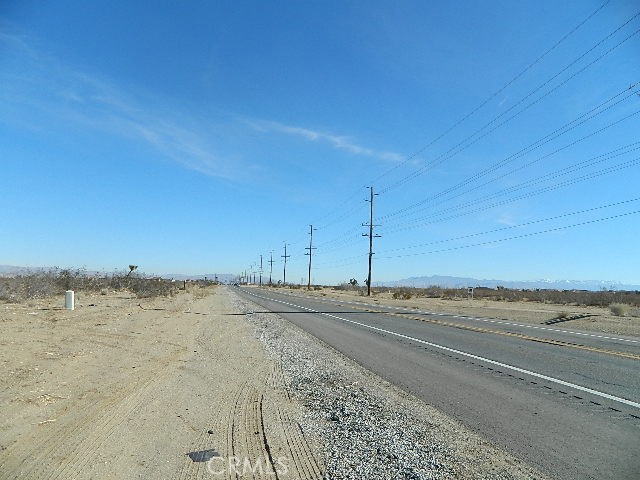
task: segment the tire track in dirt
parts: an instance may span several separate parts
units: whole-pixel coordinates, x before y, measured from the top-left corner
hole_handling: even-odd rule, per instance
[[[29,450],[20,450],[24,447],[20,441],[13,445],[4,452],[6,459],[0,466],[0,479],[43,479],[52,480],[72,478],[82,474],[101,448],[113,435],[134,413],[138,409],[150,399],[174,369],[168,367],[172,360],[168,360],[162,363],[164,368],[158,368],[148,372],[144,379],[132,382],[105,399],[98,399],[82,406],[85,413],[79,418],[42,435],[30,444]],[[182,352],[177,351],[171,356],[179,356]]]
[[[264,430],[264,422],[262,408],[264,394],[246,382],[239,390],[228,418],[227,435],[227,458],[232,460],[229,465],[237,465],[237,467],[228,469],[228,479],[233,480],[246,477],[256,480],[269,479],[278,479],[278,473],[274,465],[269,446]]]
[[[289,452],[293,461],[295,470],[299,479],[310,480],[321,480],[323,477],[323,472],[310,447],[299,424],[291,419],[283,410],[276,406],[280,421],[286,440]]]
[[[289,390],[286,385],[284,374],[281,361],[277,360],[273,366],[271,375],[266,380],[267,386],[273,390],[274,395],[269,395],[267,400],[274,405],[278,422],[285,440],[288,452],[287,456],[293,465],[289,461],[287,478],[297,478],[305,480],[321,480],[323,476],[323,470],[320,463],[314,455],[313,450],[309,444],[299,423],[293,420],[283,407],[289,406],[292,402]]]

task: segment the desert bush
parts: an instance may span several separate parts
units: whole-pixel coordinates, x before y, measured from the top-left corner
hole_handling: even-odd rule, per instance
[[[171,295],[175,289],[171,281],[147,278],[137,274],[126,274],[122,272],[116,272],[110,275],[90,275],[83,269],[61,269],[57,267],[49,270],[33,272],[13,277],[0,278],[0,301],[9,302],[17,302],[63,294],[67,290],[90,292],[105,294],[110,290],[127,290],[141,297],[147,297]]]
[[[413,295],[411,291],[412,290],[410,290],[406,288],[402,288],[397,290],[392,293],[392,298],[397,299],[401,299],[406,300],[411,299]]]
[[[161,296],[169,296],[176,293],[176,288],[170,281],[161,279],[133,278],[129,277],[131,281],[127,288],[130,292],[135,293],[138,298],[147,298]]]
[[[614,303],[609,306],[611,313],[616,316],[627,316],[629,313],[630,309],[629,305],[620,303]]]
[[[640,307],[640,291],[614,291],[558,290],[532,289],[519,289],[476,287],[474,291],[474,299],[479,300],[504,301],[511,302],[519,301],[536,302],[548,304],[592,306],[607,307],[614,303],[621,303],[633,306]],[[446,288],[435,286],[424,288],[393,287],[384,290],[390,291],[394,298],[402,298],[402,291],[410,291],[414,297],[440,298],[449,300],[469,298],[467,288]]]

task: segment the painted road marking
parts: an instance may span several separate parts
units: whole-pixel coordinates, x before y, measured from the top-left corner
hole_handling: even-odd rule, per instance
[[[477,360],[538,378],[567,387],[582,391],[623,404],[640,409],[640,403],[595,390],[579,385],[564,381],[560,379],[524,369],[476,355],[406,335],[366,324],[334,315],[280,300],[260,296],[251,292],[247,292],[248,294],[268,301],[272,301],[313,313],[332,318],[363,327],[369,329],[415,342]]]
[[[537,325],[523,324],[495,319],[490,318],[476,317],[461,315],[455,315],[444,313],[408,309],[404,307],[370,304],[362,302],[345,301],[323,297],[317,300],[324,300],[336,303],[340,303],[349,305],[364,306],[389,309],[400,310],[410,313],[417,313],[421,314],[439,316],[461,318],[465,319],[518,327],[534,329],[581,336],[600,339],[617,341],[640,344],[640,340],[631,339],[579,332],[546,327]],[[283,292],[281,294],[299,298],[305,298],[314,299],[314,297],[297,295]]]

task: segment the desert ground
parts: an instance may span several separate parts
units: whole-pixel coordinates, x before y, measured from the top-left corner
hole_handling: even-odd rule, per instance
[[[252,311],[253,306],[239,299],[229,287],[194,287],[170,297],[140,299],[125,291],[78,294],[75,311],[63,310],[63,298],[48,298],[17,303],[0,303],[0,479],[11,479],[268,478],[304,479],[355,478],[356,466],[335,464],[330,457],[331,439],[322,433],[333,427],[331,420],[312,412],[298,380],[286,372],[294,371],[265,346],[266,328],[271,328],[294,351],[299,350],[295,342],[306,342],[309,362],[321,357],[326,364],[342,364],[339,392],[349,392],[356,384],[360,395],[380,399],[385,412],[399,412],[421,437],[417,447],[439,452],[431,470],[414,478],[544,478],[541,474],[493,446],[446,416],[373,376],[314,339],[270,313]],[[242,475],[245,460],[250,462],[249,476]],[[401,424],[394,426],[401,433],[410,427]],[[310,371],[302,363],[295,368]]]

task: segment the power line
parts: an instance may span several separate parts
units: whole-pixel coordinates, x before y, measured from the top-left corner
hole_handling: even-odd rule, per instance
[[[619,104],[635,94],[633,90],[637,84],[633,84],[573,120],[558,128],[524,148],[460,183],[426,199],[386,215],[380,218],[389,218],[408,211],[455,190],[502,167],[556,139]],[[450,200],[487,185],[493,182],[530,166],[561,151],[602,132],[611,127],[639,113],[638,111],[610,124],[528,163],[492,179],[480,185],[464,191],[448,198]],[[324,246],[333,244],[337,244],[325,252],[334,251],[345,245],[353,243],[354,239],[351,234],[357,229],[350,229],[344,234],[336,238],[323,243]]]
[[[377,253],[380,254],[406,250],[456,241],[499,232],[554,220],[614,207],[640,201],[640,197],[625,200],[609,204],[541,219],[491,230],[469,234],[431,242],[385,250]],[[632,212],[598,219],[536,232],[486,242],[419,253],[393,256],[385,256],[377,257],[382,259],[399,258],[410,256],[417,256],[479,246],[532,236],[589,224],[616,218],[634,213],[640,212],[640,210]],[[331,265],[346,266],[353,264],[351,260],[362,258],[363,255],[356,255],[344,258],[336,262],[328,262],[324,264],[327,268],[331,268]]]
[[[533,165],[544,159],[548,158],[589,138],[623,121],[636,115],[640,114],[640,110],[631,114],[598,130],[540,157],[529,162],[517,168],[496,177],[484,183],[447,197],[433,204],[432,206],[439,205],[479,189],[516,172]],[[616,149],[606,154],[600,155],[573,165],[588,166],[629,153],[637,149],[637,147],[625,152],[614,154],[620,150],[638,144],[636,143]],[[531,183],[537,183],[538,179],[547,177],[565,171],[572,167],[566,167],[550,174],[547,174],[519,184],[525,186]],[[435,200],[453,189],[449,189],[420,202],[420,205]],[[515,190],[523,187],[511,187],[508,189],[504,189],[503,191]],[[388,218],[392,216],[396,216],[399,212],[395,212],[382,218]],[[467,183],[466,181],[457,185],[462,186]],[[405,217],[412,214],[405,214],[400,217]],[[603,158],[598,161],[593,161],[600,158]],[[417,210],[420,211],[425,210],[425,208]]]
[[[408,157],[401,163],[389,169],[374,179],[371,183],[375,183],[392,172],[403,166],[440,140],[460,125],[495,98],[541,61],[578,30],[605,7],[611,0],[607,0],[571,30],[562,37],[552,46],[506,83],[460,119],[426,145]]]
[[[397,251],[401,251],[433,245],[471,238],[475,237],[523,227],[536,224],[582,214],[623,205],[635,202],[640,201],[640,197],[630,199],[604,205],[558,215],[541,219],[534,220],[520,224],[507,226],[496,229],[440,240],[431,242],[408,246],[386,250],[378,253],[388,253]]]
[[[455,207],[446,210],[421,219],[422,223],[413,227],[408,227],[384,232],[387,234],[402,230],[406,230],[417,227],[459,218],[473,213],[477,213],[543,193],[554,190],[583,181],[595,178],[602,175],[640,164],[640,157],[637,158],[594,172],[585,175],[553,186],[543,188],[520,196],[494,203],[484,207],[477,208],[452,215],[441,217],[447,213],[477,205],[477,203],[469,203]],[[593,158],[558,171],[571,170],[583,168],[590,162],[593,164],[640,149],[639,142],[637,142]],[[334,261],[321,263],[324,267],[329,268],[339,262],[341,266],[346,266],[352,264],[351,262],[344,264],[343,262],[362,257],[362,255],[355,255]],[[553,172],[517,186],[504,190],[507,191],[523,188],[523,185],[534,182],[539,183],[545,179],[553,178],[557,176],[557,172]],[[489,199],[499,195],[501,192],[488,196]],[[627,151],[619,151],[630,147],[635,147]],[[423,221],[433,217],[434,219],[428,222]],[[426,245],[441,242],[432,242],[424,245]],[[617,204],[612,204],[601,208],[612,206]],[[469,236],[480,235],[478,234],[473,234]],[[611,153],[618,152],[612,156]],[[587,212],[588,210],[576,213]],[[481,232],[482,234],[491,232]],[[628,202],[637,200],[635,199]]]
[[[505,238],[466,245],[431,251],[418,253],[392,256],[378,257],[382,259],[390,259],[425,255],[452,251],[464,249],[495,244],[513,240],[520,239],[553,232],[560,231],[610,220],[621,218],[640,213],[640,209],[634,211],[612,216],[587,221],[578,223],[544,230]]]
[[[369,184],[374,184],[384,177],[403,166],[443,138],[459,126],[476,113],[518,80],[557,48],[608,5],[611,0],[607,0],[600,5],[585,18],[558,40],[549,48],[532,61],[532,62],[474,108],[427,144],[409,156],[400,163],[387,170],[372,180]],[[323,216],[316,219],[319,221],[332,216],[334,212],[337,212],[350,203],[359,195],[355,193]],[[348,216],[348,213],[342,213],[339,218],[328,223],[320,226],[319,229],[323,229],[340,221]],[[354,207],[350,212],[354,212],[358,207]]]
[[[502,122],[496,125],[484,133],[481,133],[501,118],[551,82],[615,34],[640,15],[640,11],[623,24],[581,55],[575,60],[533,90],[509,108],[457,144],[422,167],[392,184],[382,189],[381,193],[385,193],[404,184],[421,175],[428,170],[453,157],[492,133],[499,128],[512,120],[551,94],[609,54],[640,32],[640,28],[602,54],[536,99],[527,105],[522,109]]]
[[[385,231],[386,234],[430,224],[454,219],[474,213],[478,213],[484,211],[520,200],[526,199],[540,194],[545,193],[588,180],[610,173],[634,166],[640,164],[640,157],[594,172],[554,185],[536,190],[532,192],[491,204],[487,206],[466,211],[445,217],[438,218],[434,220],[409,227],[400,228],[392,231]],[[451,212],[472,206],[477,205],[476,201],[450,208],[445,211],[436,213],[418,220],[414,223],[422,222],[431,218],[437,217]]]
[[[502,167],[547,144],[591,120],[636,94],[632,89],[636,84],[629,88],[625,89],[583,114],[500,161],[477,173],[459,183],[425,199],[383,216],[382,219],[393,217],[423,205],[428,202],[460,188],[497,170]],[[563,149],[567,148],[598,134],[640,113],[640,111],[636,111],[589,134],[553,152],[510,172],[514,173],[556,153]],[[507,175],[505,174],[491,181],[494,181]],[[615,103],[605,106],[617,98]],[[618,99],[621,95],[624,98]],[[486,182],[483,186],[491,182]]]

